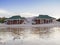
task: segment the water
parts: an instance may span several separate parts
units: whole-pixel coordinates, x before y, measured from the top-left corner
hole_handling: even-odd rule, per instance
[[[29,28],[25,27],[26,28],[22,27],[18,28],[6,27],[8,28],[0,28],[0,45],[60,45],[60,27],[27,27]]]

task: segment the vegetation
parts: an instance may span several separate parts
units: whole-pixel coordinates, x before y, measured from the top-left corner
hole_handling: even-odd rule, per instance
[[[3,17],[1,18],[0,19],[0,23],[4,23],[6,21],[4,20],[8,18]]]
[[[19,18],[24,19],[26,18],[24,17],[22,17],[18,15],[16,16],[9,17],[10,20],[11,19],[21,19]],[[8,18],[4,17],[0,17],[0,23],[4,23],[7,18],[8,20]]]
[[[55,21],[59,21],[60,23],[60,18]]]

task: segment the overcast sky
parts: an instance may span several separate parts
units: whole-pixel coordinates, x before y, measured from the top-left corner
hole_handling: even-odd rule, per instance
[[[17,15],[15,14],[20,15],[24,17],[38,16],[39,14],[43,14],[51,16],[56,18],[60,18],[60,0],[0,0],[0,17],[11,17],[13,15]]]

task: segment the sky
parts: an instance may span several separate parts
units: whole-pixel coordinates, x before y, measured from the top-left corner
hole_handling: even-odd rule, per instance
[[[0,0],[0,17],[10,17],[14,15],[21,15],[23,17],[27,17],[38,16],[39,14],[48,15],[56,18],[60,18],[60,0]]]

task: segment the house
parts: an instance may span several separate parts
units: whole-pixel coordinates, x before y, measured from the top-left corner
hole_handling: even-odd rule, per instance
[[[6,20],[5,21],[6,24],[23,24],[23,23],[25,19],[25,18],[18,15],[14,16],[13,16],[9,18]]]
[[[47,15],[40,15],[36,17],[25,18],[18,15],[14,16],[13,16],[5,20],[5,23],[8,24],[31,24],[29,25],[34,24],[46,24],[54,22],[55,18],[51,17]]]
[[[38,15],[40,16],[36,17],[32,20],[35,22],[31,24],[42,24],[51,23],[56,19],[47,15]]]

